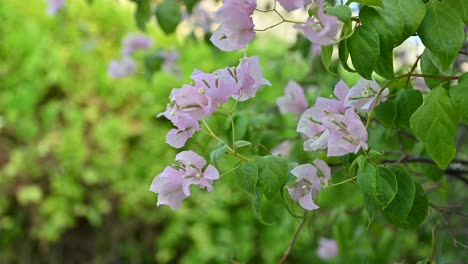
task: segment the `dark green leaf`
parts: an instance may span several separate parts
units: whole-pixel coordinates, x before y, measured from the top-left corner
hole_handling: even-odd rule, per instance
[[[457,12],[444,2],[435,1],[431,1],[426,4],[426,15],[418,30],[418,34],[426,47],[428,49],[437,57],[440,64],[440,68],[443,70],[447,69],[453,62],[457,56],[464,42],[465,37],[464,32],[464,25],[460,17]]]
[[[351,37],[347,40],[348,47],[354,67],[359,74],[367,79],[371,79],[371,76],[375,66],[380,56],[380,51],[379,36],[377,32],[374,28],[367,26],[363,25],[358,27]]]
[[[398,189],[398,185],[396,177],[394,173],[390,169],[383,167],[378,167],[378,170],[380,178],[377,182],[377,187],[376,185],[377,194],[373,196],[379,204],[383,211],[387,207],[394,198],[396,194]]]
[[[271,199],[280,192],[282,187],[285,183],[287,179],[288,173],[288,166],[287,162],[283,159],[279,157],[273,156],[265,156],[255,161],[258,168],[259,183],[259,187],[263,192],[268,199]]]
[[[400,39],[397,44],[401,43],[409,37],[415,34],[417,30],[425,16],[426,8],[423,0],[384,0],[385,9],[391,9],[398,14],[397,16],[401,21],[403,25],[403,33]]]
[[[360,11],[359,16],[363,25],[367,25],[374,28],[379,35],[381,49],[389,53],[398,43],[403,33],[403,23],[400,18],[398,10],[394,8],[369,7],[363,6]]]
[[[158,5],[156,11],[156,17],[159,25],[163,31],[167,34],[173,33],[176,29],[178,25],[182,20],[182,15],[179,4],[173,0],[164,0],[164,2]]]
[[[381,76],[387,79],[395,79],[394,69],[393,64],[393,50],[381,50],[380,52],[380,56],[374,68],[374,71]]]
[[[410,120],[411,129],[417,137],[421,139],[430,155],[441,169],[445,169],[455,156],[456,151],[455,144],[455,138],[457,126],[461,116],[453,106],[446,90],[440,86],[431,91],[425,101],[412,116]]]
[[[145,31],[146,29],[146,25],[149,21],[151,17],[151,12],[150,1],[148,0],[131,0],[134,1],[137,6],[135,13],[135,18],[137,25],[141,30]]]
[[[148,80],[152,78],[153,74],[161,69],[161,67],[164,62],[164,58],[156,52],[152,52],[150,53],[145,54],[144,59],[145,71],[145,75]]]
[[[258,188],[255,192],[254,196],[252,198],[252,206],[255,214],[258,220],[263,224],[267,225],[271,225],[271,223],[266,222],[263,218],[261,213],[261,209],[262,193]]]
[[[375,216],[375,214],[377,210],[377,206],[372,195],[371,195],[364,193],[364,202],[368,217],[369,225],[373,220]]]
[[[458,85],[454,86],[450,88],[450,96],[453,104],[457,110],[463,117],[468,124],[468,73],[465,73],[459,78]]]
[[[393,126],[397,118],[398,113],[397,108],[397,104],[392,100],[388,100],[383,103],[382,103],[376,108],[375,112],[377,119],[385,125],[389,127]]]
[[[345,5],[338,5],[331,7],[327,7],[326,10],[327,14],[335,16],[341,21],[345,23],[349,22],[351,20],[352,12],[351,8],[349,6]]]
[[[344,69],[350,72],[356,72],[356,71],[350,68],[348,64],[349,52],[347,45],[347,38],[341,40],[338,45],[338,53],[340,62]],[[348,23],[343,26],[341,37],[345,36],[348,34],[352,31],[352,23]]]
[[[242,189],[253,195],[255,195],[256,185],[257,187],[258,175],[258,169],[256,165],[256,164],[248,162],[244,162],[236,169],[235,173],[235,177],[238,184]]]
[[[391,166],[388,168],[395,174],[397,181],[397,192],[394,198],[383,211],[384,216],[392,223],[398,226],[400,226],[405,222],[406,218],[410,212],[413,205],[415,194],[415,183],[413,179],[403,167],[397,165]]]
[[[184,0],[184,2],[187,8],[187,11],[190,13],[188,14],[192,14],[193,9],[195,5],[200,1],[198,0]]]
[[[359,168],[357,172],[356,179],[358,184],[363,191],[364,192],[370,194],[377,194],[377,185],[381,184],[379,182],[378,184],[379,178],[378,171],[376,166],[370,163],[366,162],[364,164],[360,165],[359,164]]]
[[[420,107],[423,102],[422,93],[416,90],[410,90],[404,89],[406,90],[400,90],[395,101],[397,105],[398,112],[398,116],[396,122],[396,124],[402,127],[410,128],[410,124],[409,121],[414,112]]]
[[[428,205],[429,205],[427,197],[425,194],[423,189],[419,183],[415,183],[415,195],[413,204],[411,209],[408,215],[405,220],[400,227],[407,229],[415,228],[419,226],[423,222],[427,215],[428,209]]]

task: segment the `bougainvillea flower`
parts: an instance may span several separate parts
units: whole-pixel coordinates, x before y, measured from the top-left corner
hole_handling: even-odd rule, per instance
[[[303,88],[296,82],[291,80],[286,87],[285,92],[286,92],[285,96],[279,97],[277,100],[277,105],[279,109],[280,113],[284,114],[287,113],[292,113],[298,115],[302,114],[308,107],[308,103],[306,98],[304,92]]]
[[[195,82],[195,86],[199,87],[205,91],[206,95],[210,97],[213,100],[222,104],[226,103],[230,98],[232,96],[239,91],[240,88],[237,84],[234,78],[227,69],[222,69],[216,71],[212,73],[206,73],[195,69],[191,76]]]
[[[425,93],[429,92],[429,89],[427,85],[424,80],[424,78],[420,77],[416,77],[415,79],[414,77],[414,82],[413,87],[415,90],[419,90],[421,92]]]
[[[271,83],[266,79],[263,76],[262,70],[260,69],[258,56],[249,57],[245,56],[240,61],[239,65],[236,68],[235,73],[237,81],[239,88],[238,92],[232,97],[237,100],[244,101],[250,98],[255,97],[256,93],[262,85],[266,85],[271,86]]]
[[[357,84],[351,88],[346,97],[345,107],[353,107],[356,111],[361,112],[369,112],[370,110],[386,100],[389,93],[389,89],[387,87],[381,94],[379,100],[377,100],[377,96],[381,88],[378,83],[374,80],[368,80],[361,77]]]
[[[306,6],[311,3],[311,0],[278,0],[278,1],[283,8],[289,11],[290,11],[305,7]]]
[[[317,175],[317,169],[313,165],[309,164],[304,164],[298,166],[291,171],[292,174],[297,177],[297,181],[288,187],[288,191],[292,200],[299,202],[300,206],[307,210],[314,210],[319,208],[313,200],[318,194],[322,188],[321,183],[321,179]]]
[[[61,9],[62,9],[65,3],[65,0],[46,0],[48,6],[47,11],[48,14],[50,15],[54,15]]]
[[[139,50],[144,49],[150,48],[153,44],[153,40],[149,36],[142,34],[130,34],[122,40],[122,53],[124,56],[128,56],[134,53]]]
[[[171,118],[172,123],[178,128],[171,129],[168,133],[166,137],[166,142],[173,147],[178,148],[183,147],[188,139],[192,137],[195,132],[200,130],[200,126],[198,121],[194,120],[190,115],[182,113],[178,113],[178,114]]]
[[[293,27],[302,31],[306,37],[311,43],[324,46],[333,44],[337,42],[336,37],[341,23],[337,17],[333,16],[326,15],[323,10],[323,5],[321,8],[320,5],[316,15],[308,18],[304,24],[297,24]]]
[[[214,32],[210,39],[215,46],[224,51],[231,51],[243,48],[251,41],[255,38],[254,25],[252,17],[251,17],[257,5],[256,0],[226,0],[223,5],[214,15],[214,21],[221,24],[219,28]]]
[[[332,239],[323,238],[319,238],[319,247],[317,251],[317,254],[321,259],[326,260],[330,259],[334,257],[338,254],[338,247],[336,241]]]
[[[209,191],[213,191],[213,181],[219,179],[219,173],[216,168],[211,165],[207,166],[203,171],[203,168],[206,164],[206,160],[193,151],[182,151],[176,157],[176,164],[165,168],[162,172],[155,177],[150,188],[152,192],[158,193],[158,200],[157,205],[169,205],[173,210],[180,208],[181,202],[191,194],[190,187],[192,185],[196,185]]]
[[[131,58],[127,57],[122,58],[124,59],[118,60],[113,60],[109,62],[108,69],[108,74],[110,77],[115,79],[130,76],[134,74],[136,69],[136,65],[135,61]]]
[[[183,85],[181,88],[175,89],[172,92],[171,99],[177,106],[178,111],[189,114],[194,120],[199,120],[212,114],[216,110],[217,106],[215,102],[208,96],[206,94],[205,90],[202,88],[190,85]]]

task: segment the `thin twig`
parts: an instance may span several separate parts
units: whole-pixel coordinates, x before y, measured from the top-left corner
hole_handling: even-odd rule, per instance
[[[301,230],[305,224],[307,219],[307,215],[308,211],[306,210],[305,209],[303,216],[303,218],[300,224],[296,230],[291,240],[287,249],[282,257],[280,261],[280,264],[284,264],[289,256],[295,243],[298,236]]]
[[[432,246],[431,255],[429,261],[429,263],[433,263],[433,261],[435,253],[435,248],[436,232],[439,225],[439,223],[437,223],[432,230]]]

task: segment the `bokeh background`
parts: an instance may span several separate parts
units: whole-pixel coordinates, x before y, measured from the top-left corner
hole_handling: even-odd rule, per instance
[[[165,109],[170,90],[190,81],[190,74],[194,68],[208,72],[231,65],[236,65],[244,52],[222,53],[203,40],[181,28],[182,33],[169,36],[163,34],[154,21],[149,25],[147,34],[155,40],[154,49],[179,51],[179,74],[163,71],[156,72],[150,79],[145,75],[141,53],[136,76],[115,80],[108,77],[107,70],[109,61],[120,56],[121,40],[130,32],[137,32],[133,17],[134,6],[124,1],[96,0],[91,6],[84,1],[67,1],[66,8],[55,16],[47,15],[44,0],[27,1],[1,0],[0,5],[0,263],[277,263],[286,249],[299,220],[293,216],[279,203],[272,201],[263,205],[264,217],[273,224],[264,226],[255,217],[248,195],[237,187],[232,172],[216,183],[212,193],[197,191],[176,212],[165,206],[156,207],[157,196],[148,190],[153,178],[172,162],[177,152],[165,143],[165,135],[171,126],[170,122],[155,116]],[[461,247],[454,247],[450,230],[454,230],[457,239],[467,241],[466,218],[456,215],[450,216],[451,228],[447,227],[436,211],[431,210],[427,219],[418,230],[400,230],[390,225],[380,216],[369,226],[361,195],[353,191],[357,186],[350,184],[324,191],[319,200],[322,208],[315,212],[299,237],[290,257],[290,263],[326,263],[316,253],[319,237],[334,238],[339,244],[339,255],[328,263],[415,263],[430,257],[432,250],[432,228],[439,222],[435,251],[439,263],[462,263],[468,259],[467,251]],[[295,120],[289,116],[278,120],[275,102],[289,79],[315,85],[308,92],[309,99],[329,95],[337,77],[327,72],[320,64],[320,59],[301,53],[301,41],[294,46],[274,35],[265,34],[253,42],[246,51],[249,56],[259,55],[265,76],[274,84],[271,88],[264,88],[256,99],[238,106],[246,118],[238,117],[241,137],[258,139],[271,149],[286,137],[294,137]],[[466,200],[463,185],[432,168],[434,173],[422,180],[430,191],[430,200],[438,205]],[[216,143],[200,134],[187,146],[208,158]],[[394,135],[383,130],[376,132],[370,144],[383,146],[395,144]],[[229,135],[224,118],[215,116],[208,121],[218,130]],[[300,144],[294,146],[295,159],[307,161],[312,156],[302,152]],[[232,167],[233,161],[224,158],[218,166],[223,173]],[[355,76],[343,74],[348,83],[356,82]],[[338,169],[333,172],[337,180],[345,174]]]

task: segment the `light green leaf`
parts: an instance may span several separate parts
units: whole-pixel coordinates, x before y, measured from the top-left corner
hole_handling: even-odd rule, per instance
[[[460,17],[457,12],[444,2],[435,1],[431,1],[426,4],[426,15],[418,30],[418,33],[424,45],[437,57],[440,62],[440,68],[443,70],[447,69],[453,62],[457,56],[464,42],[465,37],[464,30],[464,25]]]
[[[424,102],[412,116],[410,120],[411,129],[417,137],[421,139],[430,155],[441,169],[446,169],[455,156],[456,151],[455,140],[456,131],[460,116],[452,104],[446,90],[440,86],[431,91]]]
[[[338,45],[338,53],[341,64],[346,71],[352,72],[356,72],[354,69],[350,68],[348,64],[349,52],[347,45],[347,38],[341,40]],[[343,26],[341,37],[347,36],[352,30],[352,23],[348,23]]]
[[[248,146],[251,146],[252,144],[251,142],[243,140],[240,140],[235,142],[235,147],[236,149]]]
[[[396,124],[401,127],[410,128],[410,124],[409,121],[414,112],[418,109],[423,102],[422,93],[416,90],[410,90],[404,89],[406,90],[400,90],[395,101],[397,105],[398,112],[398,116],[396,120]]]
[[[457,11],[460,16],[460,17],[465,24],[468,24],[468,1],[464,0],[444,0],[444,4],[445,3],[450,6],[456,11]]]
[[[425,49],[422,55],[420,60],[421,70],[424,75],[434,75],[443,76],[445,75],[436,65],[433,61],[431,57],[436,57],[432,55],[428,49]],[[432,78],[424,78],[425,82],[429,89],[432,89],[436,87],[445,82],[444,80],[440,80]]]
[[[374,196],[364,193],[364,202],[368,217],[369,225],[371,224],[375,216],[376,210],[377,212],[377,207],[373,197]]]
[[[256,164],[258,168],[258,173],[259,179],[258,186],[263,192],[266,197],[270,200],[280,192],[287,179],[288,175],[288,163],[283,159],[279,157],[268,155],[270,156],[265,156],[257,160]]]
[[[376,30],[369,26],[362,25],[357,28],[351,37],[347,40],[348,47],[351,57],[352,62],[357,72],[366,79],[370,79],[375,66],[380,56],[380,51],[379,36]]]
[[[387,167],[395,174],[397,181],[397,192],[394,198],[383,211],[384,216],[392,223],[398,226],[405,222],[406,218],[410,212],[413,205],[416,190],[415,183],[413,179],[403,167],[396,165]]]
[[[178,25],[182,20],[182,13],[179,5],[177,1],[171,0],[166,0],[157,6],[156,13],[156,17],[159,25],[163,31],[167,34],[173,33],[176,29]]]
[[[330,45],[326,46],[322,46],[321,51],[321,59],[324,66],[326,70],[332,73],[330,70],[330,67],[332,59],[333,49],[334,45]]]
[[[376,166],[370,163],[366,162],[364,163],[359,165],[359,168],[357,172],[356,179],[358,184],[363,191],[363,192],[374,195],[378,193],[377,186],[381,183],[378,183],[380,176],[379,178],[379,173]]]
[[[227,145],[224,144],[217,148],[212,151],[211,150],[210,157],[211,162],[216,163],[218,162],[220,158],[224,155],[227,150]]]
[[[464,120],[468,123],[468,73],[463,73],[465,74],[461,75],[458,81],[458,85],[454,86],[450,88],[450,96],[453,104],[459,113],[463,116]]]
[[[383,0],[353,0],[352,2],[360,3],[361,4],[371,6],[378,6],[383,7],[384,5],[382,1]]]
[[[390,169],[383,167],[378,167],[378,170],[380,178],[377,182],[376,190],[377,194],[373,196],[379,204],[383,210],[389,205],[396,195],[398,189],[398,185],[396,177],[394,173]]]
[[[337,5],[335,6],[326,8],[326,13],[330,15],[335,16],[341,21],[345,23],[349,22],[351,20],[352,12],[351,8],[349,6],[345,5]]]
[[[256,185],[257,187],[258,175],[258,169],[256,165],[256,164],[248,162],[244,162],[236,169],[235,173],[235,177],[238,184],[242,189],[253,195],[255,195]]]

